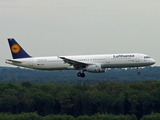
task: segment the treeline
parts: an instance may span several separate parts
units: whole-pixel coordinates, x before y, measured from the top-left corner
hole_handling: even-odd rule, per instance
[[[19,68],[0,67],[0,83],[4,83],[8,82],[15,83],[21,83],[25,81],[27,81],[34,84],[44,84],[48,83],[65,84],[81,84],[85,83],[90,85],[94,85],[103,80],[103,81],[107,81],[126,82],[140,81],[151,80],[160,80],[160,67],[147,67],[140,69],[141,75],[137,75],[137,70],[135,69],[110,69],[105,73],[101,73],[95,74],[97,73],[91,73],[85,72],[86,76],[85,78],[81,78],[77,77],[77,72],[79,71],[45,71],[26,69]]]
[[[117,120],[124,118],[123,120],[130,120],[130,119],[134,120],[138,119],[147,120],[151,116],[146,116],[149,115],[159,117],[159,115],[153,113],[160,113],[160,82],[156,81],[134,82],[130,83],[114,82],[110,82],[102,81],[95,85],[80,84],[70,85],[60,85],[51,83],[47,84],[32,84],[28,82],[23,82],[22,84],[4,83],[0,83],[0,113],[7,113],[14,114],[18,116],[28,115],[27,113],[37,114],[37,117],[42,117],[43,120],[47,115],[51,120],[50,115],[65,115],[63,114],[69,115],[73,117],[72,119],[77,119],[81,116],[83,120],[83,118],[89,120],[97,115],[99,117],[109,117],[110,115],[114,116]],[[110,117],[108,120],[112,120]]]
[[[128,115],[102,115],[98,114],[90,116],[87,115],[81,116],[76,117],[76,118],[70,115],[52,115],[42,116],[38,115],[35,111],[34,113],[27,113],[15,114],[17,115],[13,114],[5,114],[7,113],[3,114],[5,113],[0,114],[0,120],[137,120],[137,119],[133,114],[132,116]],[[145,120],[147,120],[146,118]]]
[[[82,116],[79,116],[76,118],[70,115],[52,115],[42,116],[38,115],[35,111],[34,113],[26,113],[16,114],[0,113],[0,120],[137,120],[136,116],[134,115],[111,115],[113,114],[107,115],[107,114],[105,115],[97,114],[90,116],[86,115]],[[156,113],[156,114],[147,115],[143,116],[140,120],[159,120],[160,118],[160,113]]]

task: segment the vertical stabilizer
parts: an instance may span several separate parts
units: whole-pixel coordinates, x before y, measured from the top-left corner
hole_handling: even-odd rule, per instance
[[[24,50],[15,40],[16,39],[10,38],[8,40],[9,44],[13,59],[27,58],[32,57],[28,55]]]

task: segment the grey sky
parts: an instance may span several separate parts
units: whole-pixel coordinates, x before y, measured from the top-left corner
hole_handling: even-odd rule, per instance
[[[0,66],[10,66],[4,63],[6,58],[11,58],[11,55],[7,41],[7,38],[14,37],[25,50],[32,56],[42,56],[65,55],[90,54],[101,54],[124,53],[144,53],[149,55],[156,60],[156,66],[160,65],[160,57],[159,53],[160,47],[160,1],[158,0],[0,0],[0,55],[1,53],[0,62]]]

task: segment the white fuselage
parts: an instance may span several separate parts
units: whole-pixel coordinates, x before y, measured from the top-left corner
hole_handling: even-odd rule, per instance
[[[149,57],[148,55],[135,53],[125,54],[125,53],[123,54],[111,54],[93,55],[83,55],[67,56],[63,56],[63,57],[80,62],[86,63],[89,64],[100,64],[103,69],[108,68],[116,68],[135,67],[140,67],[152,65],[155,63],[155,60]],[[35,69],[44,70],[75,70],[76,68],[72,65],[67,63],[62,59],[58,56],[55,56],[51,57],[33,57],[29,58],[17,59],[15,60],[18,61],[20,62],[16,62],[8,61],[7,59],[6,63],[18,66]]]

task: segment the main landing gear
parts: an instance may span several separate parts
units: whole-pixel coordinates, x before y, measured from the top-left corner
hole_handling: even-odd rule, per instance
[[[79,77],[80,77],[84,78],[85,76],[84,72],[80,73],[82,72],[78,72],[77,75]]]
[[[137,75],[140,75],[140,72],[138,66],[137,69]]]

